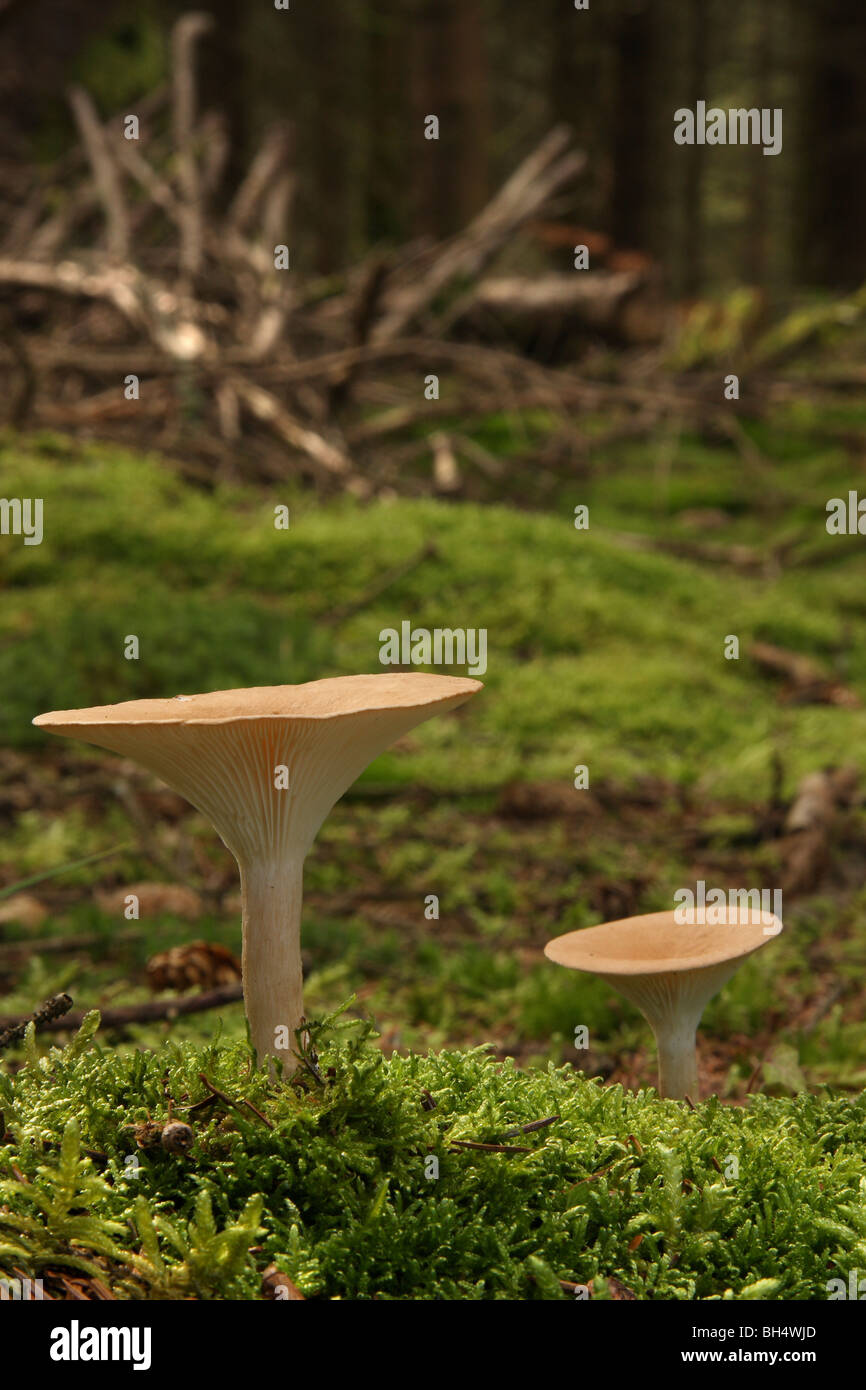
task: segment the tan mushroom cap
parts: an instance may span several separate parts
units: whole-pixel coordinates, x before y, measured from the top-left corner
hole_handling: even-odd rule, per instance
[[[396,709],[416,709],[447,702],[457,705],[482,688],[482,684],[474,679],[413,672],[347,676],[328,678],[297,685],[245,688],[169,698],[143,699],[81,709],[52,711],[34,718],[34,725],[92,742],[93,726],[178,725],[219,724],[245,720],[294,719],[315,720],[334,719],[360,713]]]
[[[606,976],[643,976],[690,971],[741,959],[757,950],[782,930],[782,923],[770,913],[754,914],[745,906],[720,908],[726,919],[716,924],[678,923],[675,911],[658,912],[619,920],[570,932],[548,942],[544,949],[547,958],[564,966]],[[752,922],[753,914],[761,919]]]
[[[239,861],[257,857],[266,844],[283,854],[293,846],[306,852],[326,814],[371,761],[411,729],[434,714],[456,708],[483,687],[476,680],[412,672],[336,677],[293,686],[259,687],[161,699],[139,700],[80,710],[56,711],[38,716],[33,723],[53,734],[79,739],[131,758],[148,768],[205,814]],[[273,783],[276,767],[288,769],[289,797]]]

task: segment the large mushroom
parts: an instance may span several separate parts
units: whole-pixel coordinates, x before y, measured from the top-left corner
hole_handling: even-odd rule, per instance
[[[330,678],[296,686],[259,687],[47,713],[32,722],[53,733],[79,739],[131,757],[160,777],[206,815],[238,862],[242,888],[244,997],[252,1042],[259,1058],[282,1057],[286,1074],[293,1069],[294,1035],[303,1017],[300,930],[303,862],[326,815],[367,764],[411,728],[436,713],[453,709],[483,687],[476,680],[420,673],[391,673]]]
[[[642,1012],[653,1031],[658,1050],[659,1094],[667,1098],[698,1098],[696,1031],[706,1004],[732,976],[740,963],[782,930],[782,923],[772,913],[753,913],[748,907],[730,906],[724,910],[725,921],[718,924],[678,922],[678,911],[656,912],[574,931],[549,941],[543,950],[549,959],[567,967],[596,974],[613,986]]]

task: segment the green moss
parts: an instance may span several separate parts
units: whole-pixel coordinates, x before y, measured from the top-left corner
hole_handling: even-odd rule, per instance
[[[568,1297],[559,1281],[591,1285],[600,1296],[613,1275],[644,1299],[750,1298],[750,1287],[765,1279],[764,1297],[800,1300],[826,1297],[826,1283],[866,1260],[866,1213],[861,1176],[866,1129],[866,1097],[756,1098],[746,1110],[708,1102],[696,1110],[584,1079],[567,1068],[526,1073],[493,1062],[483,1051],[385,1058],[367,1039],[363,1025],[344,1026],[321,1047],[317,1080],[305,1092],[250,1071],[247,1046],[167,1044],[154,1052],[119,1056],[84,1035],[72,1046],[39,1056],[31,1038],[26,1065],[16,1075],[0,1074],[0,1101],[11,1138],[0,1149],[0,1260],[35,1275],[65,1262],[96,1269],[127,1297],[257,1297],[261,1271],[272,1259],[311,1298],[515,1299]],[[176,1116],[194,1124],[197,1139],[188,1158],[136,1150],[130,1122],[165,1119],[170,1095]],[[207,1095],[200,1072],[235,1099],[252,1101],[269,1125],[248,1109],[187,1110]],[[457,1147],[463,1141],[511,1145],[529,1152],[489,1152]],[[513,1137],[512,1128],[556,1115],[548,1127]],[[104,1156],[100,1174],[78,1145]]]
[[[626,778],[657,774],[726,794],[768,775],[774,748],[781,752],[792,780],[821,761],[866,760],[866,712],[805,706],[779,707],[776,686],[751,665],[746,650],[754,637],[794,647],[831,667],[862,607],[855,558],[823,532],[823,502],[847,487],[844,458],[815,455],[788,472],[769,464],[771,509],[752,505],[753,488],[736,453],[677,440],[661,509],[655,445],[624,449],[616,466],[580,484],[580,498],[592,506],[589,532],[574,531],[570,495],[544,516],[496,507],[401,501],[362,508],[345,501],[318,508],[282,488],[259,492],[219,487],[210,495],[188,486],[158,461],[103,447],[62,446],[40,435],[25,445],[12,436],[0,453],[3,494],[44,497],[45,540],[32,548],[4,537],[0,567],[6,598],[0,618],[0,740],[7,745],[44,744],[29,722],[41,710],[188,691],[307,680],[318,676],[379,669],[380,631],[408,619],[416,626],[488,629],[487,690],[460,721],[433,721],[412,735],[409,752],[386,754],[365,777],[369,781],[422,784],[457,791],[488,790],[517,776],[567,779],[575,762],[588,763],[595,776]],[[684,505],[728,507],[732,527],[722,535],[762,547],[795,525],[829,562],[763,579],[623,545],[621,532],[641,526],[663,541]],[[866,682],[866,652],[852,644],[846,654],[848,681]],[[438,552],[382,588],[383,579],[432,541]],[[273,507],[292,503],[292,530],[275,531]],[[740,660],[723,659],[727,634],[740,637]],[[128,633],[140,641],[139,660],[123,659]]]

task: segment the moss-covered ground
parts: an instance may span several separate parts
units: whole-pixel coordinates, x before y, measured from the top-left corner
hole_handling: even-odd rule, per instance
[[[203,1296],[255,1296],[261,1266],[277,1256],[307,1294],[325,1296],[559,1296],[559,1284],[614,1276],[642,1297],[736,1297],[765,1277],[764,1297],[814,1298],[864,1238],[856,1151],[862,1152],[866,1038],[862,798],[854,797],[811,884],[785,896],[786,933],[745,965],[705,1013],[701,1078],[722,1100],[692,1114],[637,1089],[653,1081],[653,1052],[644,1021],[601,982],[554,968],[540,953],[548,936],[616,916],[670,906],[675,889],[696,882],[772,888],[785,876],[783,843],[766,826],[806,773],[834,763],[866,767],[865,708],[788,702],[747,653],[757,639],[807,655],[861,696],[866,686],[861,539],[826,535],[825,502],[857,485],[862,416],[852,404],[831,420],[793,406],[768,425],[743,424],[749,445],[679,436],[604,450],[538,494],[536,509],[435,501],[319,502],[290,488],[194,487],[162,460],[50,436],[6,437],[0,449],[0,495],[44,498],[43,544],[0,540],[0,893],[34,876],[28,911],[0,899],[0,1013],[22,1014],[64,988],[79,1007],[104,1009],[149,998],[144,965],[153,952],[200,937],[239,950],[236,869],[208,824],[137,768],[78,745],[49,742],[29,721],[49,708],[379,669],[380,630],[392,626],[488,629],[486,689],[457,715],[425,724],[374,764],[326,822],[308,862],[304,938],[308,1016],[321,1017],[354,994],[350,1015],[372,1018],[381,1037],[356,1056],[323,1053],[337,1075],[305,1095],[270,1092],[247,1071],[242,1007],[100,1033],[100,1045],[40,1062],[10,1047],[1,1070],[7,1142],[0,1147],[3,1202],[16,1217],[32,1216],[71,1115],[83,1146],[105,1156],[92,1211],[118,1223],[113,1245],[143,1258],[147,1223],[133,1234],[135,1192],[184,1231],[208,1191],[217,1228],[241,1221],[248,1200],[262,1193],[262,1215],[224,1248],[262,1247],[217,1275],[188,1277]],[[186,1161],[143,1157],[140,1177],[120,1180],[133,1145],[121,1124],[202,1099],[201,1070],[228,1092],[248,1095],[276,1124],[212,1114]],[[182,1286],[184,1257],[164,1232],[156,1237],[169,1270],[153,1274],[104,1253],[105,1276],[143,1292]],[[501,416],[478,425],[476,441],[505,458],[543,438],[545,422]],[[129,923],[108,895],[143,882],[192,888],[196,905],[182,917],[153,892],[140,920]],[[556,1113],[561,1120],[526,1137],[527,1155],[453,1149],[454,1137],[496,1141],[507,1128]],[[575,505],[590,506],[590,530],[574,530]],[[577,1023],[589,1027],[588,1053],[571,1045]],[[275,506],[290,506],[290,530],[274,529]],[[739,1180],[724,1177],[725,1154],[741,1157]],[[440,1179],[424,1178],[424,1155],[440,1157]],[[574,790],[575,766],[589,768],[589,791]],[[123,658],[128,634],[139,637],[139,659]],[[723,655],[730,634],[740,638],[739,661]],[[424,917],[429,894],[439,896],[439,919]],[[254,1180],[272,1163],[273,1184]]]
[[[866,1100],[811,1096],[779,1101],[760,1096],[748,1110],[708,1101],[696,1110],[577,1078],[569,1068],[522,1072],[476,1051],[390,1057],[356,1036],[322,1048],[303,1088],[269,1083],[251,1067],[246,1046],[166,1044],[157,1051],[123,1055],[87,1040],[87,1024],[80,1039],[40,1057],[34,1047],[16,1077],[0,1077],[0,1097],[8,1125],[0,1200],[0,1259],[35,1276],[82,1272],[123,1297],[259,1298],[262,1271],[274,1263],[305,1297],[353,1299],[550,1299],[583,1297],[662,1299],[818,1299],[866,1259],[866,1203],[862,1175]],[[136,1149],[132,1124],[167,1119],[169,1097],[174,1118],[188,1117],[196,1142],[185,1156]],[[204,1085],[201,1074],[242,1108],[228,1107]]]

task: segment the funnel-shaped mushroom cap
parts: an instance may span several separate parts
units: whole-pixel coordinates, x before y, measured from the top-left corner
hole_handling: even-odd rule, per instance
[[[727,919],[717,924],[678,923],[676,911],[659,912],[615,921],[571,932],[547,942],[545,953],[551,960],[568,967],[611,977],[618,977],[687,972],[732,963],[732,970],[740,960],[758,949],[782,930],[782,923],[770,913],[753,913],[746,907],[730,907],[719,910]]]
[[[567,967],[598,974],[640,1009],[654,1031],[659,1049],[660,1094],[675,1097],[698,1094],[694,1034],[707,1002],[734,973],[740,962],[782,931],[782,923],[771,912],[752,912],[749,907],[737,905],[715,910],[725,919],[717,924],[679,922],[676,911],[660,912],[616,921],[569,933],[548,942],[544,950],[548,958]]]
[[[300,685],[251,688],[163,699],[145,699],[86,709],[50,712],[35,718],[34,724],[56,734],[79,739],[131,757],[155,773],[208,816],[228,847],[242,860],[261,855],[264,840],[277,853],[290,847],[305,854],[329,810],[373,758],[413,727],[435,713],[456,707],[482,687],[476,680],[418,673],[396,673],[329,678]],[[288,790],[276,786],[275,768],[286,767]]]

